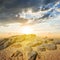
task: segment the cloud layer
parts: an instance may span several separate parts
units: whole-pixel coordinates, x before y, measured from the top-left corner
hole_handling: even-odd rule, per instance
[[[30,9],[28,8],[32,9],[33,12],[39,11],[42,5],[42,10],[44,10],[44,5],[46,5],[50,3],[53,3],[59,0],[0,0],[0,22],[2,23],[15,22],[20,22],[21,19],[20,18],[16,18],[16,16],[15,15],[22,12],[23,10],[27,11],[27,9]],[[23,20],[22,22],[24,22]],[[26,22],[26,19],[25,20]]]

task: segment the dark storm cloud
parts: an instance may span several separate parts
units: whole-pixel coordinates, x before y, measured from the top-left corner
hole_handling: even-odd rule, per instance
[[[10,9],[14,10],[14,7],[16,10],[16,8],[20,8],[20,10],[26,8],[31,8],[38,7],[38,6],[47,4],[53,2],[57,1],[55,0],[0,0],[0,8],[1,6],[0,11],[4,12],[2,11],[12,10]],[[18,10],[19,9],[17,9],[17,10]]]
[[[38,7],[42,5],[44,5],[48,4],[52,2],[59,1],[57,0],[0,0],[0,22],[4,21],[4,22],[8,20],[9,22],[10,20],[10,18],[14,18],[14,15],[17,14],[17,13],[22,11],[22,9],[25,9],[30,8],[34,11],[38,11],[40,9]]]

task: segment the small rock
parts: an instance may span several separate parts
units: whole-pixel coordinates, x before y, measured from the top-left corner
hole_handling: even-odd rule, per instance
[[[38,51],[46,51],[45,47],[43,46],[45,45],[42,45],[38,46],[37,50],[38,48]]]
[[[60,44],[60,40],[54,40],[53,43],[56,44]]]
[[[0,50],[2,50],[8,47],[12,44],[15,43],[15,40],[7,39],[9,40],[5,40],[1,41],[0,45],[1,43],[0,47]]]
[[[54,44],[50,43],[51,44],[45,44],[45,48],[49,50],[56,50],[57,48],[58,47]]]
[[[16,51],[16,52],[12,54],[11,59],[13,60],[17,59],[15,60],[23,60],[23,56],[22,52],[18,51]]]
[[[19,51],[17,51],[14,53],[13,54],[11,57],[23,56],[23,54]]]
[[[37,54],[37,52],[33,51],[28,55],[28,60],[36,60]]]

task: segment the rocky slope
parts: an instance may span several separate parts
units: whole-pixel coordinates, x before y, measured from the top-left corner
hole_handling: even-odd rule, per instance
[[[41,38],[33,34],[29,34],[31,35],[20,35],[14,36],[0,40],[0,60],[60,60],[60,39],[56,39],[50,38],[52,39],[48,38]]]

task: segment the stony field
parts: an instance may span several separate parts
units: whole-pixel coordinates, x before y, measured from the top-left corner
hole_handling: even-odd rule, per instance
[[[49,38],[45,37],[47,38],[41,38],[33,34],[29,35],[22,35],[18,36],[20,35],[9,37],[10,38],[5,38],[0,40],[0,60],[60,60],[60,39]]]

